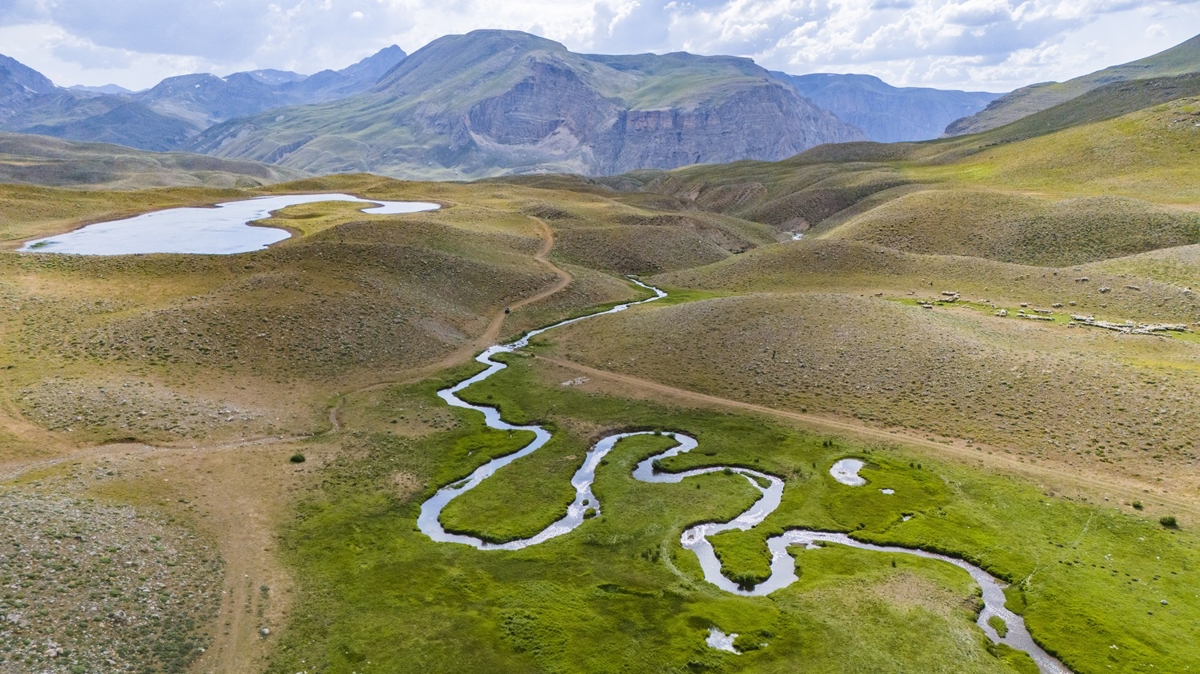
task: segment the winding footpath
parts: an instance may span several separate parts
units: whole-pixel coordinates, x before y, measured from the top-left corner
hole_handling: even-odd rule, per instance
[[[810,549],[834,544],[866,550],[910,555],[942,561],[964,569],[981,587],[984,606],[976,622],[991,641],[1028,653],[1043,674],[1069,674],[1070,670],[1034,642],[1022,618],[1006,608],[1002,582],[980,568],[955,558],[918,549],[877,545],[858,541],[845,534],[795,528],[766,540],[772,556],[770,578],[748,589],[726,578],[708,536],[730,530],[749,530],[763,522],[781,503],[785,482],[777,476],[740,467],[713,466],[678,472],[661,472],[655,468],[657,461],[692,451],[699,443],[683,433],[664,433],[677,444],[638,463],[631,477],[646,483],[678,483],[695,476],[726,471],[742,475],[761,494],[758,500],[748,509],[730,521],[701,523],[683,531],[680,545],[696,554],[707,582],[726,592],[743,596],[764,596],[795,583],[795,559],[787,550],[794,545]],[[504,422],[497,407],[469,404],[456,394],[508,367],[492,357],[498,354],[514,352],[527,346],[532,338],[553,329],[603,315],[618,313],[636,305],[652,302],[668,296],[662,290],[631,279],[635,284],[654,293],[654,297],[557,323],[531,332],[515,342],[489,347],[475,359],[487,369],[437,393],[449,405],[482,413],[489,429],[530,431],[536,437],[520,450],[487,462],[465,478],[442,488],[421,505],[417,528],[436,542],[464,544],[480,550],[519,550],[571,532],[589,518],[600,515],[600,504],[591,489],[598,466],[622,439],[650,432],[623,433],[606,436],[589,449],[584,461],[571,480],[577,494],[563,517],[532,537],[503,543],[491,543],[475,537],[446,531],[439,521],[442,511],[451,501],[479,485],[505,466],[540,449],[553,437],[550,432],[539,425],[519,426]],[[996,616],[1008,626],[1003,638],[987,621]]]

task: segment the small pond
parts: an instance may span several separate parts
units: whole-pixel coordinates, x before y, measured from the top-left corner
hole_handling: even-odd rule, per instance
[[[369,204],[373,207],[360,209],[367,214],[400,214],[436,210],[440,206],[434,203],[369,200],[345,194],[307,194],[262,197],[201,208],[177,208],[152,212],[125,219],[89,225],[70,232],[28,242],[20,250],[25,252],[92,255],[116,255],[162,253],[199,254],[234,254],[259,250],[290,237],[291,233],[282,229],[249,225],[289,206],[318,202],[339,201]]]

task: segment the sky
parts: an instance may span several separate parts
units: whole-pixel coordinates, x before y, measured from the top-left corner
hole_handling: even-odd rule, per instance
[[[522,30],[561,42],[574,51],[594,53],[686,52],[746,56],[766,67],[796,74],[826,72],[874,74],[897,86],[925,86],[1002,92],[1035,82],[1066,79],[1159,52],[1200,33],[1200,0],[332,0],[0,0],[0,51],[40,71],[61,86],[115,84],[136,90],[150,87],[165,77],[194,72],[228,73],[271,67],[305,73],[341,68],[394,43],[411,53],[437,37],[486,27]]]

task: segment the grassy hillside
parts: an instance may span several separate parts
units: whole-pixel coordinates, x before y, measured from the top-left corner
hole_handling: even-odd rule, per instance
[[[1136,61],[1111,67],[1061,83],[1041,83],[1019,89],[998,99],[976,114],[956,121],[947,127],[946,132],[950,136],[978,133],[990,130],[1079,97],[1098,87],[1115,82],[1190,74],[1200,71],[1200,35],[1165,51]]]
[[[989,447],[1021,451],[1024,456],[1071,465],[1088,465],[1088,470],[1146,476],[1166,471],[1187,471],[1200,463],[1198,419],[1183,392],[1198,384],[1195,342],[1147,340],[1137,343],[1121,342],[1122,352],[1108,334],[1067,328],[1064,320],[1043,326],[1015,318],[1017,302],[996,302],[1011,309],[1012,318],[996,318],[989,306],[927,310],[902,297],[794,291],[788,294],[755,295],[713,299],[650,311],[564,332],[560,354],[568,359],[693,390],[777,408],[856,418],[877,426],[911,428],[948,437],[970,438]],[[1180,476],[1171,487],[1195,489],[1194,479]]]
[[[1197,165],[1193,158],[1200,143],[1200,98],[1192,97],[1171,101],[1106,121],[1069,128],[1043,137],[996,146],[942,167],[930,166],[913,174],[914,178],[935,179],[948,178],[956,182],[1055,195],[1108,194],[1175,204],[1195,204],[1200,196],[1196,189]]]
[[[273,429],[312,430],[327,423],[320,408],[334,391],[428,366],[456,353],[467,356],[501,309],[554,284],[555,272],[533,258],[551,233],[557,241],[554,256],[580,270],[563,294],[512,315],[513,326],[557,320],[592,305],[636,296],[619,274],[680,269],[704,264],[777,240],[768,227],[708,214],[667,216],[600,197],[584,199],[568,194],[568,211],[547,205],[564,195],[506,185],[411,184],[369,176],[311,179],[252,191],[181,188],[141,191],[67,191],[14,185],[0,190],[7,216],[0,237],[12,249],[29,239],[143,211],[181,205],[203,205],[266,193],[348,191],[368,198],[432,200],[444,204],[441,211],[403,216],[366,216],[350,203],[319,203],[289,208],[261,224],[285,228],[297,235],[265,251],[234,256],[184,256],[88,257],[16,254],[0,255],[0,281],[14,309],[4,324],[7,397],[39,425],[86,441],[129,436],[142,438],[203,437]],[[137,408],[116,409],[128,386],[142,379],[166,388],[140,391]],[[187,400],[184,412],[171,412],[173,395]],[[227,426],[224,415],[239,421]]]
[[[570,481],[595,439],[623,429],[674,429],[697,436],[701,446],[666,467],[751,466],[786,480],[781,506],[755,529],[713,538],[727,578],[754,579],[767,575],[766,537],[797,526],[849,533],[863,540],[937,550],[973,561],[1009,584],[1006,597],[1039,642],[1079,673],[1200,668],[1195,621],[1200,423],[1191,394],[1200,383],[1195,150],[1200,101],[1186,96],[1106,118],[1131,90],[1110,87],[1034,120],[979,136],[924,143],[826,145],[779,163],[746,162],[598,178],[536,175],[463,184],[402,182],[370,175],[330,176],[242,189],[195,186],[132,191],[1,187],[0,305],[0,448],[5,507],[66,539],[13,535],[23,549],[69,551],[77,503],[107,528],[101,561],[40,555],[34,572],[0,556],[0,573],[42,584],[0,596],[0,609],[31,616],[0,667],[49,661],[28,645],[54,640],[76,654],[111,650],[116,663],[210,671],[759,671],[1031,672],[1027,658],[991,644],[976,624],[978,590],[959,569],[929,560],[839,548],[796,549],[798,582],[763,598],[737,597],[711,587],[678,539],[687,525],[732,517],[755,499],[744,479],[718,472],[671,485],[630,480],[632,465],[666,446],[661,436],[622,442],[598,467],[594,489],[602,511],[574,532],[519,552],[498,553],[433,543],[414,527],[422,500],[520,442],[522,434],[485,430],[477,414],[445,406],[435,391],[480,369],[469,358],[499,338],[646,294],[622,276],[633,273],[670,290],[670,298],[547,333],[462,397],[500,407],[506,421],[545,424],[555,438],[446,508],[443,524],[492,539],[528,535],[552,523],[575,493]],[[289,207],[266,221],[295,235],[265,251],[231,256],[77,257],[12,253],[21,241],[138,211],[269,194],[322,191],[441,203],[441,211],[399,216],[366,215],[345,202]],[[125,576],[98,573],[45,590],[55,564],[107,564],[136,564],[175,610],[153,623],[129,602]],[[844,487],[828,476],[832,462],[861,457],[867,488]],[[102,602],[112,630],[70,620],[61,607]],[[739,656],[706,647],[708,628],[738,633]],[[113,524],[123,512],[147,522],[146,539]],[[1183,324],[1150,335],[1121,326]],[[176,591],[214,599],[179,604]]]
[[[101,187],[111,189],[139,189],[153,187],[172,187],[247,188],[296,179],[306,175],[299,171],[247,161],[222,159],[182,153],[160,154],[111,145],[74,142],[34,135],[0,133],[0,182],[65,187]]]
[[[1090,103],[1082,99],[986,134],[933,142],[888,145],[868,143],[822,146],[781,162],[744,162],[720,166],[692,167],[669,172],[642,172],[600,183],[670,199],[672,208],[696,208],[771,225],[780,231],[828,234],[860,218],[896,228],[902,238],[911,226],[925,227],[915,250],[935,251],[927,236],[941,222],[926,216],[951,217],[950,230],[936,236],[967,236],[971,229],[985,229],[978,236],[996,246],[995,237],[1024,236],[1027,253],[940,248],[936,251],[1044,264],[1069,264],[1096,256],[1116,256],[1185,243],[1191,214],[1161,207],[1170,204],[1188,208],[1200,201],[1194,155],[1200,145],[1200,97],[1184,96],[1108,119],[1110,112],[1119,108],[1127,87],[1166,88],[1178,95],[1197,79],[1190,77],[1173,83],[1151,80],[1094,91]],[[1074,252],[1056,254],[1040,248],[1036,238],[1061,225],[1077,233],[1051,244]],[[1009,229],[1019,223],[1020,233],[975,227],[970,220],[981,217]],[[964,195],[973,193],[988,201],[975,204]],[[1128,207],[1130,199],[1158,205]],[[1127,201],[1087,201],[1123,196]],[[1139,226],[1157,218],[1166,218],[1157,225]]]
[[[1169,247],[1200,243],[1200,212],[1162,207],[1136,199],[1097,196],[1056,201],[1040,198],[970,189],[919,191],[896,198],[831,230],[827,238],[856,240],[912,252],[981,257],[1007,262],[1057,267],[1079,264]]]

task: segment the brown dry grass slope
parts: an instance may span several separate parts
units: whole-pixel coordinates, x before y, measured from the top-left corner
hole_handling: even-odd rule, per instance
[[[779,409],[847,417],[881,428],[904,428],[973,441],[1072,470],[1136,478],[1148,486],[1161,482],[1172,491],[1195,493],[1200,421],[1187,393],[1200,383],[1200,355],[1189,341],[1122,336],[992,316],[970,309],[929,310],[880,298],[816,292],[729,297],[634,312],[564,329],[556,338],[558,356],[600,369],[637,376],[694,391]]]

